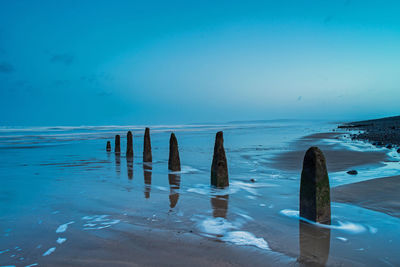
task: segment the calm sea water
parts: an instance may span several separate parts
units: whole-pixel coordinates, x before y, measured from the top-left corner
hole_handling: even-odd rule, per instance
[[[328,228],[299,224],[298,215],[299,172],[276,169],[271,159],[278,154],[292,150],[297,139],[310,134],[331,131],[337,125],[329,123],[297,121],[266,121],[200,125],[160,125],[151,127],[153,162],[151,169],[143,167],[142,154],[144,126],[53,127],[19,128],[0,128],[0,265],[28,266],[38,264],[48,257],[63,257],[68,250],[79,245],[79,238],[86,239],[94,235],[101,238],[109,238],[112,229],[135,231],[136,227],[188,232],[201,238],[223,242],[228,246],[251,248],[259,253],[281,258],[289,265],[298,262],[299,258],[312,255],[316,263],[355,265],[400,265],[400,257],[397,251],[400,246],[400,220],[385,214],[345,204],[332,203],[333,224]],[[210,188],[210,173],[215,133],[223,129],[230,176],[230,187],[222,190]],[[364,166],[357,178],[348,178],[344,172],[330,173],[332,186],[373,178],[399,174],[397,154],[390,155],[393,160],[379,167]],[[173,176],[167,171],[169,136],[172,131],[177,135],[183,172]],[[322,140],[318,142],[332,145],[338,149],[363,151],[377,149],[365,144],[352,142],[348,140]],[[114,134],[121,134],[121,156],[105,152],[106,141],[110,140],[114,149]],[[134,137],[134,159],[131,163],[125,156],[127,130],[132,130]],[[75,238],[69,238],[69,232],[75,232]]]

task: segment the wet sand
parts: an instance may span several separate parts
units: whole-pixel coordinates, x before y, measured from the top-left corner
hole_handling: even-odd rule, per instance
[[[164,231],[157,229],[143,228],[141,229],[135,228],[117,229],[112,229],[107,236],[97,236],[91,235],[88,239],[82,240],[77,232],[69,241],[75,243],[75,238],[79,245],[64,248],[62,254],[57,257],[46,257],[40,261],[43,266],[94,266],[98,267],[105,266],[114,266],[118,267],[129,266],[248,266],[268,266],[287,265],[295,260],[288,257],[286,258],[279,255],[272,257],[253,247],[241,247],[229,246],[222,242],[217,242],[205,239],[189,232],[169,231]]]
[[[337,145],[331,145],[321,142],[322,139],[331,139],[335,140],[339,138],[339,136],[345,134],[343,133],[332,132],[334,133],[322,133],[310,135],[302,138],[293,143],[292,146],[293,150],[276,155],[272,160],[272,166],[277,169],[293,171],[301,171],[302,168],[302,164],[305,152],[310,146],[318,146],[323,152],[326,158],[328,171],[333,172],[346,171],[359,166],[370,165],[380,166],[380,163],[389,159],[385,152],[377,152],[355,151],[341,149],[337,149]]]
[[[370,165],[378,166],[381,162],[389,160],[387,155],[384,151],[374,152],[345,150],[331,149],[334,147],[324,144],[319,144],[320,139],[336,139],[341,135],[346,134],[343,132],[335,132],[331,133],[320,133],[307,136],[296,141],[293,146],[296,150],[282,153],[273,158],[273,165],[277,168],[292,171],[301,171],[305,148],[313,145],[317,145],[322,149],[327,161],[328,172],[334,172],[347,171],[362,166]],[[351,204],[376,211],[385,213],[392,216],[400,217],[400,176],[391,176],[393,177],[378,178],[370,180],[333,187],[331,193],[332,201]],[[344,176],[350,178],[352,176]]]
[[[0,265],[28,266],[36,263],[40,266],[289,266],[317,265],[338,266],[379,266],[385,263],[396,266],[400,264],[397,252],[400,242],[391,232],[400,232],[399,218],[349,204],[335,203],[331,206],[334,219],[330,228],[302,225],[298,218],[298,206],[299,179],[304,152],[311,145],[319,146],[327,152],[334,169],[345,169],[341,166],[359,155],[365,159],[347,165],[372,163],[357,169],[360,175],[352,176],[342,172],[330,172],[331,185],[355,182],[376,177],[399,175],[395,165],[392,173],[383,168],[369,167],[386,158],[387,149],[367,149],[365,153],[363,144],[342,146],[337,132],[309,135],[319,126],[294,128],[290,125],[276,128],[262,125],[254,129],[234,129],[225,131],[231,183],[226,191],[210,188],[210,167],[216,129],[207,129],[197,132],[189,130],[179,132],[183,166],[180,177],[175,179],[167,170],[169,131],[154,132],[152,136],[154,159],[151,170],[143,165],[141,153],[143,142],[134,142],[135,158],[129,161],[124,155],[105,152],[105,139],[100,132],[97,138],[84,141],[78,140],[59,147],[47,147],[45,142],[41,149],[11,150],[0,163],[0,171],[6,179],[0,179],[0,190],[3,202],[0,224]],[[277,160],[281,155],[285,165],[294,164],[291,170],[277,168]],[[135,140],[143,140],[143,130],[135,133]],[[3,138],[13,146],[14,141]],[[299,158],[287,157],[291,153]],[[321,132],[330,130],[327,126]],[[66,230],[58,231],[64,225]],[[48,138],[52,143],[53,134]],[[59,239],[66,239],[60,244]],[[125,132],[117,132],[125,136]]]
[[[369,209],[385,213],[396,217],[400,217],[400,176],[395,176],[391,177],[381,178],[345,185],[336,187],[332,189],[331,193],[333,202],[349,203]]]
[[[327,167],[329,172],[334,172],[345,171],[349,170],[358,166],[369,165],[373,164],[377,166],[380,165],[379,163],[387,158],[384,153],[374,152],[359,152],[355,151],[333,150],[322,149],[327,161]],[[303,150],[295,150],[297,151],[292,151],[281,154],[273,159],[275,162],[274,164],[277,168],[285,170],[296,171],[301,170],[302,166],[302,162],[304,157],[305,151]]]

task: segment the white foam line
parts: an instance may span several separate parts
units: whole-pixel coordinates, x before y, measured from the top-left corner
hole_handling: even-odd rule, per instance
[[[100,223],[103,225],[112,225],[116,224],[120,222],[121,221],[117,219],[115,220],[114,220],[106,222]]]
[[[64,242],[68,239],[65,238],[58,238],[56,242],[59,244],[65,243]]]
[[[168,173],[173,174],[186,174],[195,173],[202,172],[198,169],[194,168],[190,166],[186,166],[184,164],[181,168],[181,171],[171,171]]]
[[[56,247],[53,247],[49,249],[41,256],[47,256],[53,253],[56,249]]]
[[[285,209],[280,211],[281,214],[292,218],[296,218],[314,225],[319,226],[317,227],[332,229],[345,231],[356,234],[361,233],[366,231],[366,227],[360,224],[349,222],[344,222],[338,221],[338,225],[328,225],[314,222],[307,219],[299,216],[299,211],[295,210]]]
[[[92,227],[83,228],[83,230],[98,230],[110,227],[112,225],[105,225],[107,226]]]
[[[2,254],[6,252],[10,251],[10,249],[5,249],[7,250],[0,251],[0,254]]]
[[[60,225],[56,230],[56,233],[62,233],[66,231],[68,227],[69,224],[73,224],[75,222],[73,221]]]
[[[156,186],[157,189],[161,191],[167,191],[169,190],[165,187],[161,186]]]
[[[266,250],[270,250],[268,243],[263,238],[259,238],[255,237],[252,233],[244,231],[233,231],[228,233],[220,239],[223,241],[228,242],[238,245],[245,245],[258,247],[258,248]]]

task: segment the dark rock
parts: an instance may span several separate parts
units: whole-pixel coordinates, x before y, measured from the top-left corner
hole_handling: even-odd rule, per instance
[[[115,137],[115,153],[118,153],[119,154],[121,150],[120,149],[120,137],[121,136],[117,135]]]
[[[397,151],[397,153],[400,153],[400,147]]]
[[[174,133],[171,133],[169,147],[169,157],[168,166],[169,170],[174,171],[181,171],[180,160],[178,146],[177,140]]]
[[[127,144],[126,157],[129,158],[133,158],[133,137],[131,131],[128,131],[127,136]]]
[[[358,173],[358,171],[356,170],[351,170],[347,172],[347,174],[352,175],[357,175]]]
[[[312,147],[306,152],[303,163],[303,168],[301,176],[300,195],[300,216],[309,220],[320,223],[330,224],[331,218],[331,213],[330,190],[329,179],[327,171],[325,158],[321,150],[316,147]]]
[[[392,149],[394,147],[390,144],[389,144],[385,147],[388,149]]]
[[[144,140],[143,157],[143,162],[152,162],[152,156],[151,145],[150,134],[150,130],[151,129],[147,128],[145,130]]]
[[[211,185],[218,187],[224,187],[229,185],[228,169],[226,156],[223,144],[223,132],[221,131],[216,134],[215,142],[213,159],[211,169]]]
[[[106,150],[108,152],[112,151],[111,150],[111,142],[109,141],[107,141]]]
[[[253,178],[249,180],[254,183],[255,182],[257,181]]]

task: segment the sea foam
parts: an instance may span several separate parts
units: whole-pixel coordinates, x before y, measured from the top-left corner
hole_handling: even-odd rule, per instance
[[[231,231],[233,232],[228,232],[226,235],[221,238],[222,241],[229,242],[234,244],[243,246],[244,245],[253,246],[266,250],[270,250],[268,243],[262,238],[258,238],[256,237],[251,233],[244,231]]]
[[[288,217],[300,219],[301,220],[317,226],[322,228],[326,228],[345,231],[351,233],[356,234],[361,233],[366,231],[366,227],[360,224],[351,222],[347,222],[337,221],[337,224],[333,225],[328,225],[314,222],[299,216],[299,211],[295,210],[285,209],[280,211],[281,214]]]
[[[56,233],[62,233],[66,231],[68,227],[68,225],[72,224],[75,222],[73,221],[60,225],[56,230]]]
[[[47,256],[53,253],[56,249],[56,247],[53,247],[49,249],[41,256]]]

